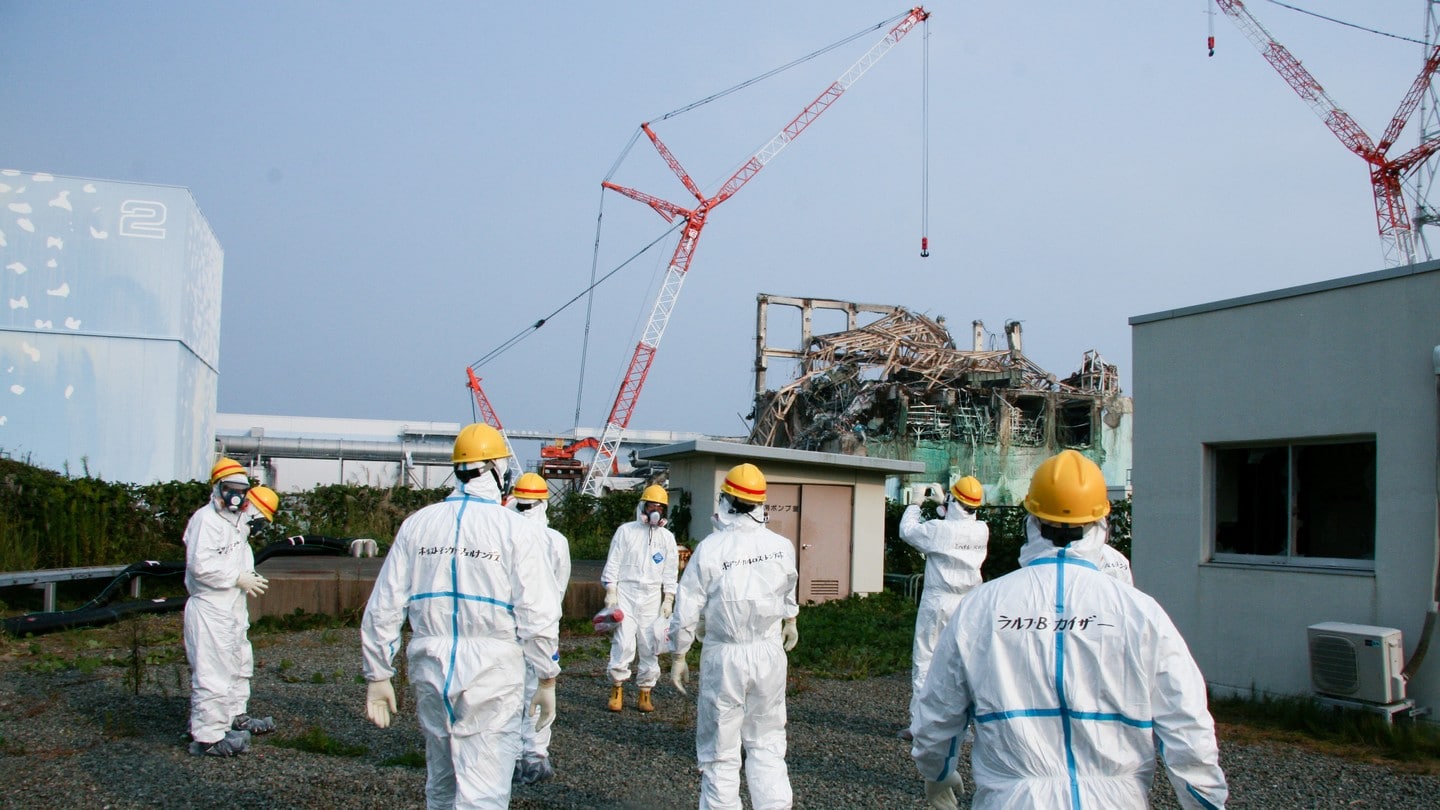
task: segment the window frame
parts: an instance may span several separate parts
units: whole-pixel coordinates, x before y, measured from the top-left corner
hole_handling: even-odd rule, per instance
[[[1353,573],[1374,573],[1378,548],[1373,545],[1378,538],[1377,526],[1372,524],[1372,548],[1370,558],[1352,558],[1301,556],[1297,551],[1299,539],[1297,501],[1300,497],[1296,485],[1297,448],[1349,444],[1369,444],[1374,455],[1373,468],[1368,472],[1371,483],[1372,521],[1378,523],[1378,483],[1376,473],[1379,467],[1377,434],[1368,433],[1273,439],[1235,442],[1208,442],[1203,445],[1206,464],[1206,516],[1210,563],[1288,570],[1316,570]],[[1284,549],[1282,553],[1266,554],[1223,552],[1219,550],[1220,452],[1251,449],[1282,449],[1286,451],[1285,469],[1286,481],[1286,520]]]

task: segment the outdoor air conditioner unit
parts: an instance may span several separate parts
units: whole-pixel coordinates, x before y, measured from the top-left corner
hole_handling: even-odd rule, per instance
[[[1322,695],[1376,704],[1391,704],[1405,699],[1405,682],[1401,674],[1404,666],[1402,635],[1399,629],[1335,622],[1323,622],[1308,627],[1310,673],[1314,690]]]

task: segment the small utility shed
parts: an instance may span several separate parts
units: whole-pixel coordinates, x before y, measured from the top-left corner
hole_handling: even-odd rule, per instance
[[[1135,383],[1133,561],[1135,584],[1162,602],[1186,638],[1210,684],[1221,692],[1310,693],[1308,626],[1330,621],[1401,629],[1406,661],[1413,654],[1434,595],[1437,560],[1437,348],[1440,343],[1440,262],[1430,262],[1131,318]],[[1408,693],[1422,709],[1440,703],[1440,652],[1431,652],[1409,684]]]
[[[669,488],[690,493],[692,521],[688,534],[697,541],[710,533],[709,521],[728,470],[745,461],[756,465],[767,478],[766,512],[771,529],[793,541],[799,574],[798,597],[801,604],[883,591],[886,478],[925,472],[924,463],[757,446],[713,440],[695,440],[640,451],[638,458],[669,462]]]

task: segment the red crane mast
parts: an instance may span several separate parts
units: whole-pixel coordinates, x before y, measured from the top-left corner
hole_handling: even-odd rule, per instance
[[[698,240],[712,210],[735,194],[786,146],[796,138],[903,37],[930,15],[920,6],[912,8],[885,36],[752,156],[711,196],[707,197],[646,122],[640,126],[663,159],[699,204],[689,208],[606,181],[601,185],[650,206],[669,223],[682,216],[685,223],[643,335],[634,350],[580,491],[597,496],[601,494],[635,407],[691,263]]]
[[[1365,132],[1353,118],[1336,104],[1309,71],[1252,16],[1241,0],[1215,0],[1221,11],[1231,18],[1262,55],[1349,151],[1361,157],[1368,165],[1384,259],[1390,267],[1416,262],[1414,229],[1403,196],[1402,179],[1440,149],[1440,137],[1423,140],[1418,146],[1393,159],[1386,155],[1416,109],[1440,63],[1440,44],[1431,50],[1416,78],[1377,144]]]

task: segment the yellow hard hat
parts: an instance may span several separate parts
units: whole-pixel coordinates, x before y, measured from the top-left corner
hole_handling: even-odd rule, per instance
[[[972,476],[964,476],[953,483],[951,493],[956,500],[963,505],[970,508],[979,507],[983,502],[983,488],[979,480]]]
[[[733,467],[728,473],[721,487],[721,491],[739,500],[750,503],[764,503],[766,498],[766,482],[763,474],[754,464],[745,463]]]
[[[1055,523],[1075,525],[1090,523],[1105,517],[1110,512],[1110,504],[1102,472],[1096,463],[1074,450],[1065,450],[1041,463],[1034,473],[1023,507],[1039,519]]]
[[[548,500],[550,496],[548,484],[541,476],[533,472],[526,472],[517,481],[512,491],[512,495],[518,499],[533,500]]]
[[[657,484],[648,485],[643,491],[640,500],[646,502],[652,502],[668,506],[669,501],[667,489]]]
[[[244,467],[233,459],[222,457],[212,467],[210,475],[210,484],[214,485],[221,480],[239,476],[244,478],[248,484],[248,476]]]
[[[503,436],[494,427],[483,423],[474,423],[467,426],[460,431],[455,441],[451,461],[456,464],[487,461],[510,456]]]
[[[280,501],[278,494],[271,488],[262,485],[251,488],[246,494],[246,498],[261,514],[265,519],[273,521],[275,514],[278,510]]]

